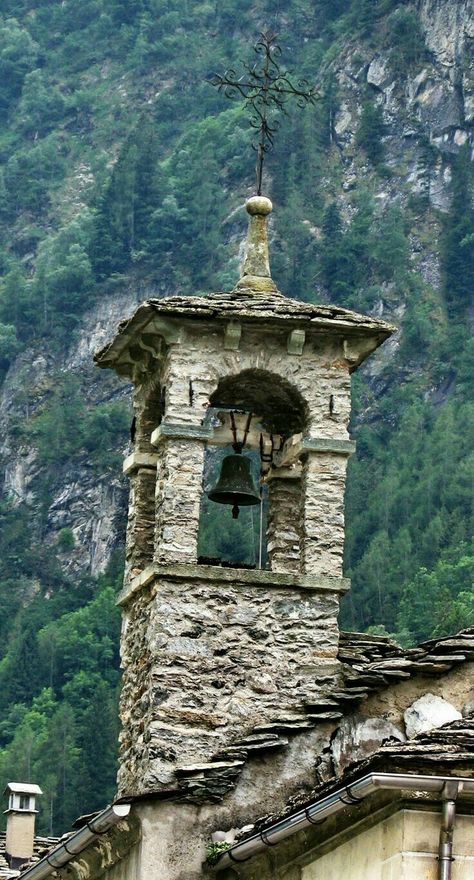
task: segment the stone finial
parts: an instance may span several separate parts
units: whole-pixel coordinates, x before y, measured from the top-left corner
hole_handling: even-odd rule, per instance
[[[253,196],[246,201],[246,209],[249,215],[249,223],[245,256],[242,267],[240,279],[235,289],[239,291],[247,290],[258,291],[276,291],[276,286],[271,278],[269,260],[267,229],[267,216],[272,210],[272,202],[264,196]]]

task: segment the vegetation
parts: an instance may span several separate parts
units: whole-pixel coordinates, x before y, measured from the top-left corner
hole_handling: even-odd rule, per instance
[[[381,359],[376,377],[363,369],[357,379],[354,424],[359,449],[350,466],[346,570],[354,585],[342,612],[343,627],[383,627],[408,643],[474,623],[472,522],[473,346],[467,332],[473,255],[472,167],[466,146],[452,160],[452,204],[442,217],[429,204],[428,191],[438,156],[436,145],[419,137],[426,189],[414,198],[405,190],[398,201],[374,198],[397,170],[388,165],[389,124],[374,90],[365,94],[356,134],[356,165],[364,171],[348,191],[341,191],[342,169],[334,126],[342,91],[331,66],[349,34],[361,47],[387,51],[397,76],[413,75],[427,59],[414,4],[383,0],[298,0],[291,4],[223,0],[219,4],[192,0],[94,0],[57,3],[52,0],[4,0],[0,21],[0,380],[15,363],[15,380],[7,386],[17,408],[9,432],[20,449],[34,448],[38,467],[28,500],[7,499],[0,509],[0,635],[0,785],[20,776],[38,781],[46,793],[40,804],[39,830],[62,832],[78,812],[102,807],[113,792],[115,768],[118,620],[113,598],[121,576],[118,557],[99,579],[67,575],[77,539],[67,524],[52,536],[47,513],[63,474],[81,466],[98,479],[118,473],[129,420],[123,403],[113,394],[94,407],[84,381],[58,370],[35,395],[20,376],[39,351],[54,361],[75,341],[85,312],[124,284],[165,294],[232,287],[246,217],[237,207],[252,189],[252,155],[247,118],[211,89],[205,79],[234,59],[248,58],[255,33],[265,26],[281,32],[285,60],[323,88],[316,106],[282,121],[274,151],[267,159],[265,186],[276,203],[272,232],[272,268],[281,289],[300,299],[331,301],[363,311],[396,310],[402,327],[397,357]],[[206,554],[254,562],[256,525],[242,516],[239,535],[225,534],[206,513],[201,537]],[[435,248],[438,236],[443,283],[435,289],[422,276],[419,254]]]

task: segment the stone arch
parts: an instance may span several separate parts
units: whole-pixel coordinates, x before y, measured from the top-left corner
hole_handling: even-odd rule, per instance
[[[210,407],[231,407],[251,411],[261,418],[263,427],[269,432],[287,437],[297,433],[303,433],[308,421],[308,405],[299,390],[282,376],[264,369],[250,368],[235,374],[223,376],[209,398]]]

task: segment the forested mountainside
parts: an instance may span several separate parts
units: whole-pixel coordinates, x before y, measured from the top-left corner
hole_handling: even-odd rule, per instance
[[[283,63],[321,88],[317,104],[284,119],[265,168],[264,191],[272,197],[271,250],[273,276],[284,293],[305,300],[336,303],[390,319],[401,331],[356,376],[353,430],[359,449],[351,463],[347,500],[347,573],[354,583],[340,622],[343,627],[391,632],[406,644],[474,623],[472,512],[474,408],[473,402],[472,279],[474,266],[471,143],[474,112],[473,71],[474,10],[471,0],[285,0],[61,0],[3,0],[0,18],[0,364],[3,382],[0,409],[2,474],[0,586],[0,787],[9,780],[32,779],[43,787],[39,830],[62,831],[78,813],[104,806],[114,791],[119,616],[113,602],[120,580],[127,486],[119,474],[130,422],[130,389],[92,367],[91,354],[113,334],[118,321],[146,296],[231,288],[237,279],[238,256],[246,226],[243,202],[253,191],[253,156],[248,118],[238,105],[227,102],[206,82],[211,75],[252,56],[252,45],[263,28],[279,33]],[[220,535],[207,523],[209,547],[218,553]]]

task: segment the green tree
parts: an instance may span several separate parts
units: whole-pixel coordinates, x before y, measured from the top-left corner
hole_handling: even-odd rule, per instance
[[[39,48],[26,29],[22,27],[16,18],[0,19],[0,117],[6,116],[13,102],[17,100],[20,95],[23,83],[27,73],[33,69],[37,62]]]
[[[364,101],[355,139],[357,145],[363,149],[367,156],[374,166],[380,166],[385,156],[385,151],[383,139],[386,133],[386,129],[381,106],[369,98]]]
[[[448,311],[451,317],[458,319],[464,312],[471,301],[472,293],[471,280],[474,273],[474,209],[472,188],[473,182],[473,174],[469,148],[466,144],[453,162],[452,187],[452,197],[450,209],[445,217],[441,242],[441,252],[445,295]]]
[[[387,19],[387,46],[392,49],[392,65],[398,73],[401,69],[408,69],[422,60],[426,50],[424,37],[419,17],[414,9],[406,8],[398,8]]]
[[[50,84],[47,80],[42,70],[36,69],[27,74],[24,81],[21,97],[17,109],[17,123],[23,132],[28,136],[43,136],[53,129],[64,114],[66,107],[66,102],[58,87]]]

